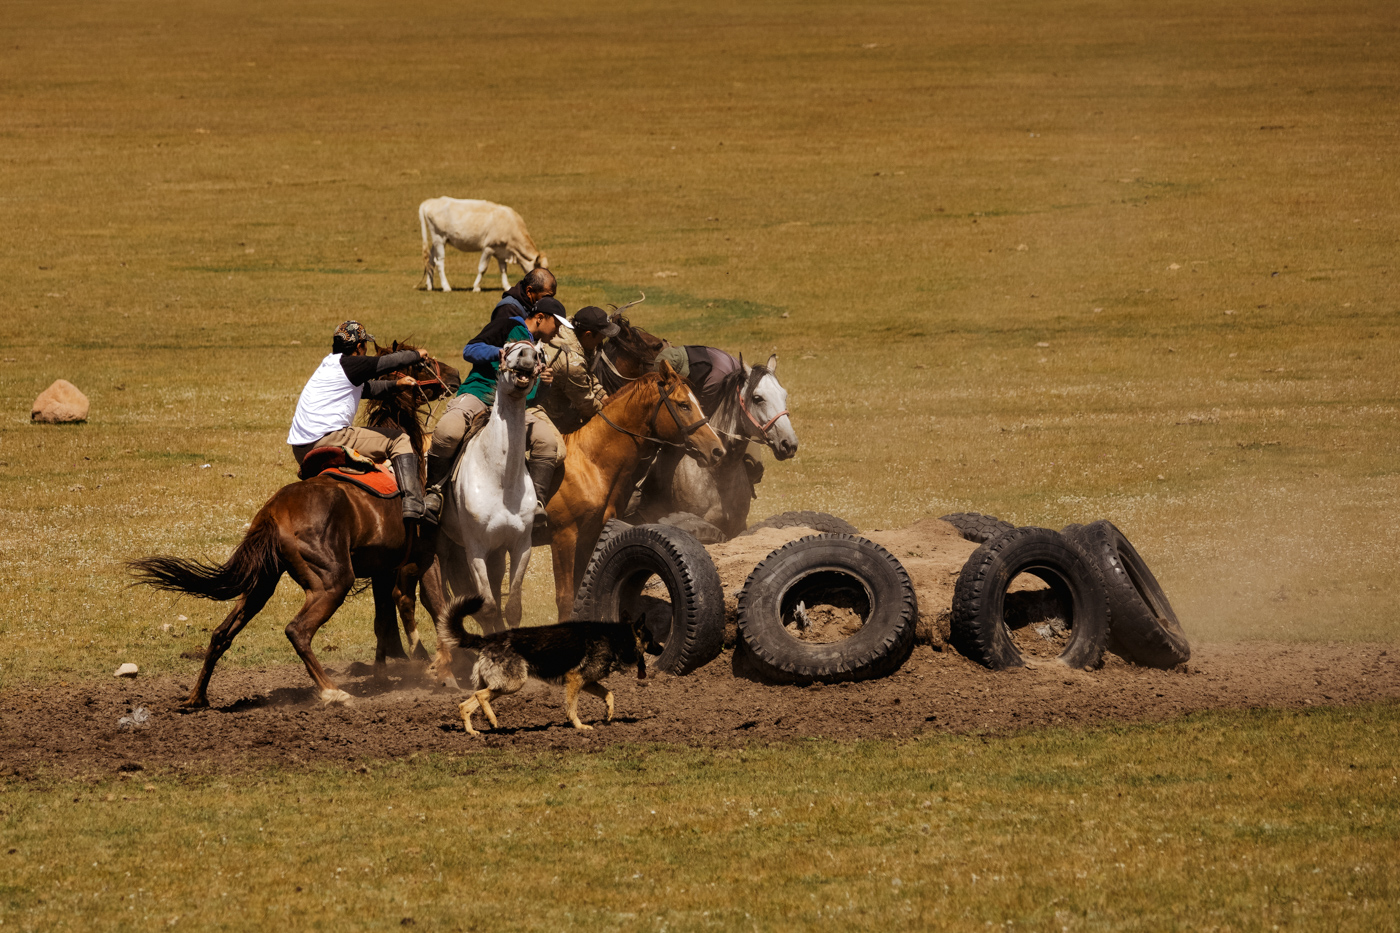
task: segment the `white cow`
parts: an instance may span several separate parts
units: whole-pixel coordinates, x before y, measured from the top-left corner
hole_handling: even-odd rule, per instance
[[[436,267],[442,291],[451,291],[445,272],[445,248],[448,243],[460,250],[469,252],[481,250],[478,272],[472,291],[479,292],[482,278],[492,256],[496,257],[501,271],[503,292],[510,287],[506,274],[506,265],[513,260],[528,272],[537,267],[548,269],[548,260],[535,246],[519,214],[509,207],[482,200],[441,197],[423,201],[418,210],[423,244],[425,289],[433,289],[433,272]]]

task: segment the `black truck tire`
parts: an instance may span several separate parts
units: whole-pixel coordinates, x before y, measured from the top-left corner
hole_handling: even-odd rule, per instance
[[[1141,665],[1157,668],[1169,669],[1190,660],[1190,647],[1176,614],[1156,578],[1126,536],[1108,520],[1100,520],[1087,525],[1066,527],[1064,534],[1077,543],[1090,559],[1098,565],[1105,584],[1111,621],[1110,631],[1116,648],[1121,649],[1127,659]]]
[[[1015,525],[992,516],[974,512],[963,512],[941,516],[940,520],[947,522],[955,527],[964,539],[978,543],[983,543],[1015,528]]]
[[[1057,660],[1069,667],[1088,670],[1100,666],[1109,628],[1109,613],[1105,589],[1097,565],[1074,543],[1055,530],[1021,526],[984,543],[968,559],[956,583],[950,623],[952,645],[965,656],[996,671],[1025,666],[1024,659],[1012,639],[1004,617],[1007,589],[1017,576],[1025,572],[1044,580],[1066,611],[1072,636]]]
[[[738,630],[740,643],[767,678],[782,683],[837,682],[863,680],[889,675],[906,661],[913,647],[918,611],[916,595],[906,570],[888,551],[867,539],[847,534],[822,534],[798,539],[774,551],[752,570],[738,599]],[[799,603],[810,600],[844,602],[864,621],[850,637],[824,644],[801,641],[785,628]]]
[[[725,615],[723,587],[714,563],[699,541],[684,531],[669,525],[645,524],[612,529],[595,550],[579,586],[573,617],[595,621],[622,621],[626,612],[629,622],[637,611],[646,611],[652,638],[662,649],[648,666],[676,675],[692,672],[717,657],[722,649]],[[652,574],[659,576],[667,589],[671,608],[670,617],[658,618],[641,591]]]

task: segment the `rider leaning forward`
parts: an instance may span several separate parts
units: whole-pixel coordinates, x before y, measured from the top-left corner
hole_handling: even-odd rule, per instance
[[[472,371],[436,425],[427,461],[428,492],[427,507],[430,521],[437,521],[442,506],[441,487],[447,479],[468,426],[475,417],[493,406],[499,368],[505,345],[520,341],[550,341],[560,329],[573,326],[565,317],[563,305],[550,296],[539,296],[528,309],[492,320],[463,350],[463,359],[472,364]],[[540,387],[538,382],[527,397],[527,444],[526,467],[537,492],[536,525],[544,522],[544,507],[556,469],[563,462],[563,446],[557,430],[546,413],[532,404]],[[552,377],[546,372],[541,374],[541,383]]]
[[[604,340],[618,334],[619,328],[600,307],[590,306],[579,310],[571,320],[572,328],[560,328],[556,336],[541,347],[543,367],[550,375],[549,381],[541,387],[535,401],[562,434],[572,434],[603,409],[609,395],[593,373],[597,353]]]
[[[377,398],[387,395],[397,387],[416,384],[412,378],[384,379],[374,378],[420,361],[426,357],[417,350],[405,350],[374,357],[366,356],[366,344],[375,340],[357,321],[345,321],[334,332],[332,350],[321,362],[299,397],[287,441],[299,466],[310,451],[318,447],[350,447],[378,462],[389,461],[403,495],[403,515],[406,523],[424,520],[424,493],[415,455],[407,435],[398,430],[353,426],[353,422],[362,397]]]

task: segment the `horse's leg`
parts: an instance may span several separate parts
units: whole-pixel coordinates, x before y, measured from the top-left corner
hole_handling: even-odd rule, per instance
[[[440,530],[437,541],[437,559],[422,579],[421,589],[425,606],[433,616],[436,636],[436,654],[429,668],[429,675],[454,688],[458,685],[453,670],[452,638],[446,627],[449,587],[454,596],[475,595],[463,591],[472,585],[472,575],[465,551]]]
[[[575,546],[578,534],[577,529],[574,525],[568,525],[554,531],[551,543],[551,553],[556,593],[556,605],[559,623],[566,622],[571,618],[574,601]]]
[[[502,630],[504,626],[500,609],[500,580],[504,570],[504,555],[499,551],[492,554],[471,555],[470,562],[471,571],[477,594],[483,598],[483,606],[475,616],[484,633],[489,634]],[[496,571],[493,575],[493,564]]]
[[[286,627],[286,635],[319,689],[319,699],[325,703],[350,703],[352,698],[331,681],[311,648],[311,642],[318,629],[330,618],[343,602],[354,583],[354,576],[347,560],[341,567],[317,567],[314,571],[304,563],[300,569],[305,571],[306,598],[301,610]]]
[[[230,646],[233,639],[252,618],[262,610],[275,591],[280,574],[276,577],[266,578],[258,583],[246,594],[239,598],[233,609],[212,634],[201,671],[196,684],[189,696],[180,706],[187,708],[202,708],[208,706],[207,689],[215,666],[222,655]]]
[[[409,639],[408,652],[413,660],[429,660],[430,656],[424,646],[416,624],[416,604],[420,598],[431,620],[438,617],[438,610],[443,604],[440,591],[441,577],[435,557],[429,556],[426,568],[414,572],[400,571],[396,602],[405,635]]]
[[[497,254],[496,258],[499,268],[501,274],[502,288],[503,293],[508,290],[510,286],[507,275],[507,267],[509,260],[508,254],[505,258]]]
[[[520,544],[511,552],[511,573],[509,585],[509,596],[504,613],[507,627],[519,627],[523,614],[523,583],[532,553],[529,539]]]
[[[372,579],[372,590],[374,598],[374,629],[376,637],[376,652],[374,666],[374,676],[376,680],[384,680],[388,658],[407,661],[408,657],[399,638],[397,626],[395,594],[398,574],[396,570],[374,575]]]

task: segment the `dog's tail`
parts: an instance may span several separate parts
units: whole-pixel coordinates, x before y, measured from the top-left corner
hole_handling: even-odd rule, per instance
[[[473,648],[481,642],[481,637],[466,631],[464,621],[466,617],[480,610],[485,600],[479,596],[468,597],[458,596],[449,606],[445,623],[448,635],[454,640],[454,647]]]

